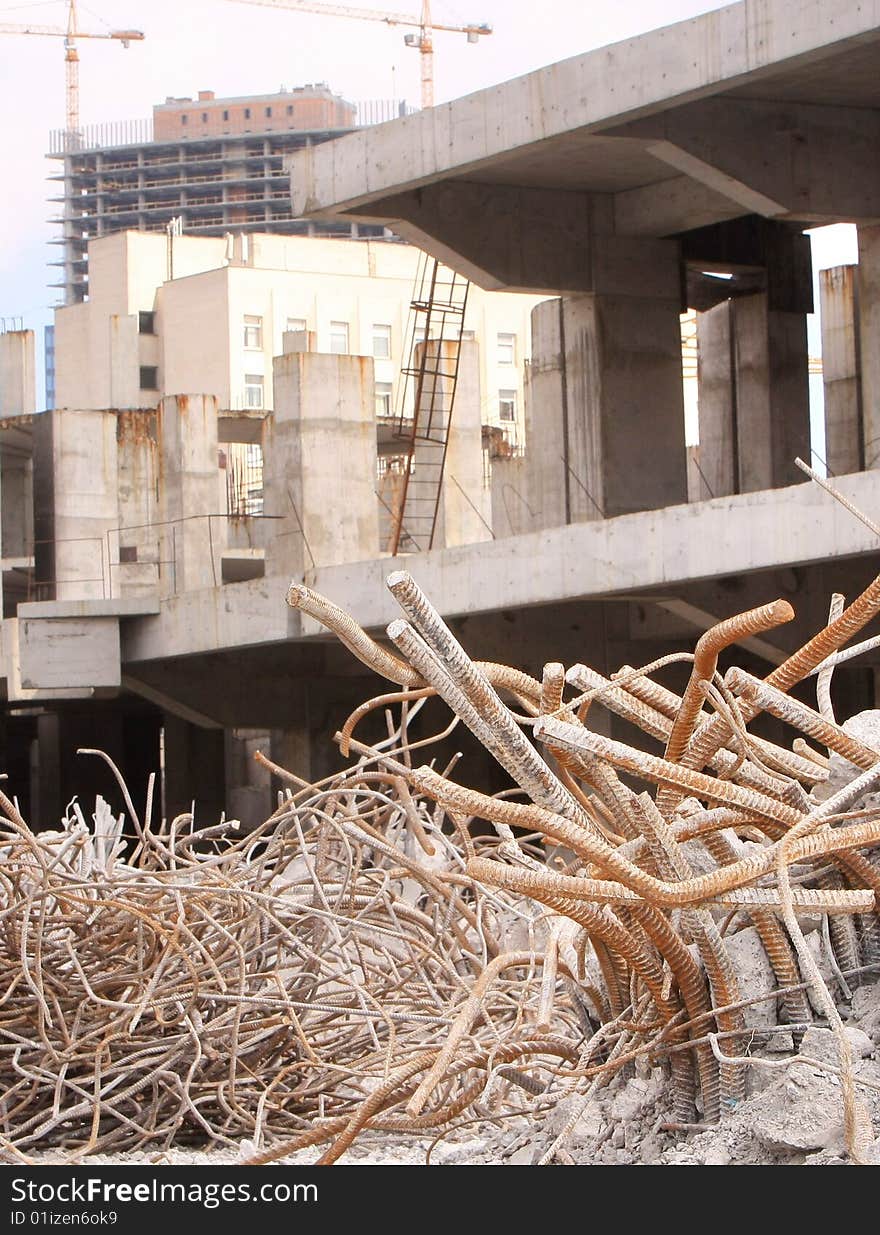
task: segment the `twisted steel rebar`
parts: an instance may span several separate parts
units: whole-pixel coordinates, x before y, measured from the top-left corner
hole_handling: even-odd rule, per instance
[[[153,828],[117,773],[127,811],[116,819],[100,801],[90,821],[75,803],[54,832],[32,832],[10,798],[0,792],[0,1155],[20,1163],[36,1148],[63,1147],[77,1155],[249,1140],[253,1164],[319,1145],[325,1165],[337,1161],[365,1128],[403,1136],[451,1127],[472,1109],[491,1121],[525,1100],[544,1112],[583,1078],[605,1086],[632,1060],[649,1055],[669,1069],[672,1122],[713,1121],[744,1096],[747,998],[726,935],[753,921],[780,988],[771,997],[798,1034],[811,1020],[804,992],[809,985],[831,1017],[834,1001],[807,955],[798,915],[822,916],[837,969],[850,972],[872,963],[880,873],[869,855],[880,843],[880,814],[858,804],[880,781],[879,753],[785,692],[837,649],[880,608],[880,579],[763,683],[734,668],[722,684],[715,671],[720,647],[792,616],[784,601],[729,619],[701,637],[683,698],[647,676],[668,661],[606,677],[587,666],[546,662],[540,681],[516,667],[472,660],[410,576],[398,571],[388,582],[408,618],[388,627],[398,655],[380,646],[343,610],[302,585],[292,584],[287,601],[335,631],[356,657],[399,688],[366,701],[339,727],[339,748],[356,762],[317,785],[272,764],[289,789],[267,821],[246,835],[230,822],[195,830],[188,814]],[[413,712],[447,706],[512,777],[500,797],[478,792],[430,766],[412,767],[413,753],[451,732],[413,739],[408,730]],[[819,805],[804,792],[827,778],[827,768],[801,735],[809,736],[866,771]],[[589,730],[593,700],[635,725],[664,752],[652,755]],[[851,1152],[864,1153],[865,1123],[854,1098],[851,1061],[842,1053],[840,1071]],[[763,709],[780,714],[797,732],[793,751],[755,737],[746,726]],[[390,713],[389,737],[373,747],[353,737],[358,722],[380,707]],[[646,781],[650,791],[634,794],[622,774]],[[566,685],[584,695],[565,701]]]

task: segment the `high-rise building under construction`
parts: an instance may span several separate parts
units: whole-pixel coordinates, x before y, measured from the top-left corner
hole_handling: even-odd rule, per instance
[[[61,247],[58,286],[65,304],[78,303],[88,296],[88,244],[92,239],[120,230],[161,231],[181,229],[187,233],[208,236],[251,231],[299,235],[383,236],[383,226],[303,221],[292,216],[285,157],[296,150],[340,136],[358,126],[388,120],[405,110],[405,106],[383,101],[356,105],[333,93],[325,84],[307,85],[271,94],[236,98],[217,98],[212,91],[199,91],[197,98],[171,98],[154,107],[152,119],[94,126],[51,134],[49,156],[63,165],[53,178],[62,184],[62,195],[51,199],[61,205],[61,233],[53,242]]]

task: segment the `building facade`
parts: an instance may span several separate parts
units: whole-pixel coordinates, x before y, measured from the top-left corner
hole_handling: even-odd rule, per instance
[[[375,413],[379,422],[392,420],[405,394],[401,377],[411,339],[410,308],[421,253],[408,245],[259,234],[224,238],[169,237],[128,231],[92,243],[90,300],[55,311],[55,407],[85,409],[154,407],[163,396],[197,392],[214,396],[223,410],[262,412],[274,409],[272,360],[282,352],[285,333],[307,332],[313,351],[373,358]],[[530,356],[530,311],[541,298],[470,288],[463,338],[478,344],[480,389],[479,420],[506,433],[512,443],[521,440],[525,367]]]

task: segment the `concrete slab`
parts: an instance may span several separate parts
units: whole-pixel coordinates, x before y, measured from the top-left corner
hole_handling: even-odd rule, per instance
[[[649,236],[668,235],[748,213],[813,222],[875,218],[880,207],[880,178],[868,156],[880,132],[880,81],[875,71],[880,17],[877,6],[854,0],[744,0],[711,13],[583,54],[458,100],[297,153],[289,161],[294,215],[384,220],[446,261],[467,248],[455,229],[475,225],[472,202],[457,220],[448,205],[474,192],[506,229],[514,218],[529,218],[528,235],[547,211],[560,213],[566,200],[581,214],[604,197],[614,202],[616,235]],[[483,283],[477,258],[470,276]]]

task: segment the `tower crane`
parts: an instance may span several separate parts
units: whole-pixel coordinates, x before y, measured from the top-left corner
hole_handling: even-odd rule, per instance
[[[144,33],[136,30],[112,30],[105,33],[82,30],[78,27],[76,0],[68,0],[68,19],[66,28],[46,25],[0,23],[0,34],[16,34],[64,38],[65,54],[66,103],[66,127],[69,132],[76,132],[79,128],[79,57],[76,43],[77,39],[109,39],[121,42],[126,49],[132,41],[143,41]]]
[[[381,22],[387,25],[413,27],[418,33],[404,35],[405,45],[418,49],[421,54],[421,104],[423,108],[434,106],[433,35],[435,31],[465,33],[469,43],[476,43],[480,36],[492,34],[492,27],[485,23],[456,25],[434,22],[431,16],[430,0],[423,0],[419,17],[333,3],[322,3],[314,0],[230,0],[236,3],[243,3],[278,9]]]

